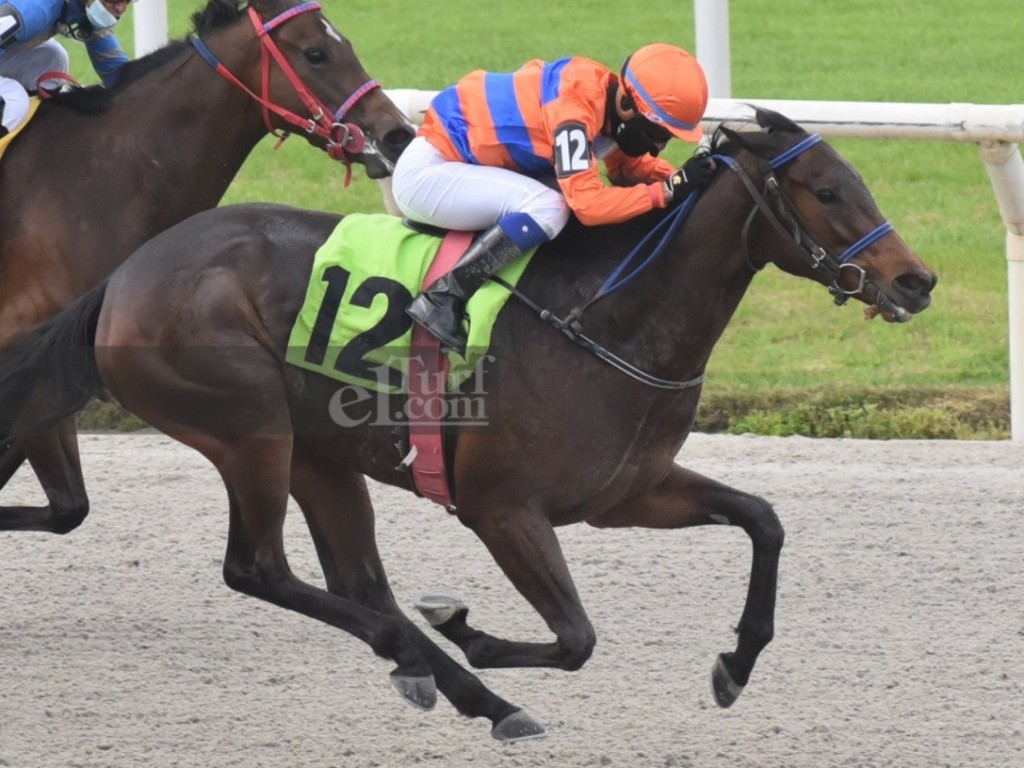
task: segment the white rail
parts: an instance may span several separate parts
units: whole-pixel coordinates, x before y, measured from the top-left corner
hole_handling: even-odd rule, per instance
[[[168,40],[167,0],[139,0],[137,7],[133,9],[134,17],[135,59],[167,45]]]
[[[940,104],[774,100],[755,99],[747,100],[711,98],[705,114],[704,127],[709,130],[724,122],[754,126],[752,106],[761,106],[780,112],[804,127],[828,137],[871,139],[907,139],[977,143],[992,185],[1006,232],[1006,254],[1008,273],[1009,340],[1011,423],[1011,440],[1024,442],[1024,166],[1019,147],[1024,140],[1024,105],[979,105],[962,103]],[[414,122],[419,123],[436,91],[397,89],[386,91],[398,107]]]

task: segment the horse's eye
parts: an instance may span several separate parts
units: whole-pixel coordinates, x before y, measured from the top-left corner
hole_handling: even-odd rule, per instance
[[[817,189],[815,193],[817,198],[821,203],[828,204],[838,201],[838,196],[830,189],[826,187]]]
[[[307,60],[310,63],[314,65],[318,65],[326,63],[328,59],[325,49],[317,47],[318,48],[311,48],[304,51],[304,55]]]

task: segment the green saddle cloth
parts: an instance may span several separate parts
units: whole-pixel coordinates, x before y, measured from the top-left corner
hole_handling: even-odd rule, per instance
[[[376,391],[404,393],[412,333],[412,320],[404,313],[408,305],[420,291],[428,269],[442,242],[440,238],[411,230],[396,217],[385,214],[353,214],[345,217],[315,255],[305,300],[291,331],[286,356],[287,363]],[[472,296],[466,306],[470,319],[466,359],[450,352],[449,388],[454,388],[472,373],[481,358],[486,355],[496,317],[510,296],[508,289],[489,281]],[[498,276],[515,286],[533,255],[532,250],[499,270]]]

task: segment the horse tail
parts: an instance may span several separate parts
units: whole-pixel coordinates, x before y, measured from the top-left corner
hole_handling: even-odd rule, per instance
[[[43,323],[18,335],[9,346],[0,350],[0,434],[8,438],[50,426],[79,411],[94,397],[104,398],[104,387],[95,358],[95,338],[99,314],[103,304],[107,285],[105,280],[62,312]]]

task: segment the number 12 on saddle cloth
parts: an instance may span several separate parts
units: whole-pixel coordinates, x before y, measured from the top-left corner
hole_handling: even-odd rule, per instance
[[[349,384],[392,394],[404,393],[412,335],[412,322],[404,311],[420,289],[441,244],[441,238],[411,230],[396,217],[385,214],[353,214],[345,217],[315,255],[305,300],[293,326],[286,354],[287,362]],[[480,359],[487,353],[494,322],[510,295],[507,289],[490,281],[474,294],[466,305],[471,320],[466,359],[450,352],[449,388],[454,388],[471,375]],[[533,250],[500,270],[498,276],[515,286],[533,255]]]

